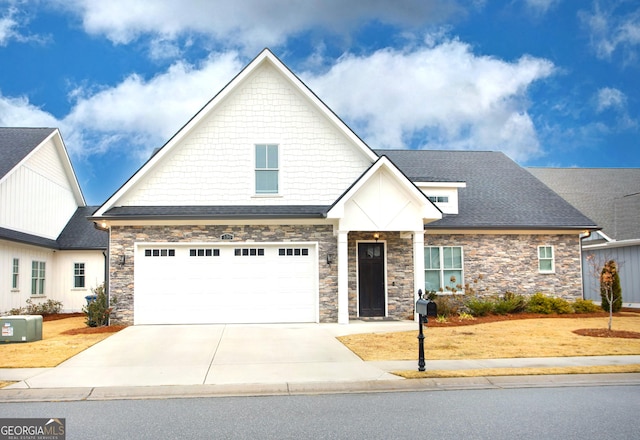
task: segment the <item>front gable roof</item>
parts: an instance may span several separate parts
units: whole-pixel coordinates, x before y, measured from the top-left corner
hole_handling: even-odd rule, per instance
[[[261,67],[267,64],[274,69],[280,77],[285,79],[290,86],[304,97],[309,104],[321,114],[352,144],[369,163],[373,163],[377,158],[376,154],[341,120],[295,75],[268,49],[265,49],[252,61],[190,120],[160,149],[115,193],[99,208],[95,215],[96,219],[102,217],[113,208],[118,207],[119,202],[125,199],[128,194],[134,191],[134,186],[153,171],[161,163],[164,158],[169,156],[198,126],[236,90],[247,81],[249,77]]]
[[[381,156],[332,206],[327,213],[327,218],[340,220],[339,229],[344,230],[383,231],[406,230],[421,230],[424,223],[442,218],[442,212],[385,156]]]

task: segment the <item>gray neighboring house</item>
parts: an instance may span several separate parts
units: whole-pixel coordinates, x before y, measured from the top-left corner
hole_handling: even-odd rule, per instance
[[[640,168],[598,168],[592,169],[570,168],[528,168],[530,172],[579,210],[592,219],[602,228],[582,240],[583,258],[583,280],[585,298],[600,301],[599,287],[597,277],[592,268],[589,258],[600,266],[607,260],[613,259],[619,263],[624,307],[640,307]]]

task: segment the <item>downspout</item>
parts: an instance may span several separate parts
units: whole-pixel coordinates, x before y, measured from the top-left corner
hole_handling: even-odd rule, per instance
[[[581,283],[582,299],[585,300],[585,284],[583,258],[583,240],[591,235],[591,231],[584,231],[579,234],[579,245],[580,267],[580,275]]]

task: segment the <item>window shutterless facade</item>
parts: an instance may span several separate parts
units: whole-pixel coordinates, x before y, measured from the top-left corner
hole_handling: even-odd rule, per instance
[[[255,147],[255,194],[278,194],[279,190],[279,152],[278,145],[274,144],[257,144]]]
[[[45,295],[45,281],[46,267],[46,263],[41,261],[32,261],[32,276],[31,295]]]
[[[11,288],[14,289],[18,289],[19,287],[19,259],[17,258],[13,258],[12,267],[12,284]]]
[[[84,288],[85,286],[85,263],[74,263],[74,288]]]
[[[425,249],[425,292],[433,291],[440,292],[455,290],[459,292],[463,290],[464,281],[463,276],[463,251],[461,246],[427,246]]]
[[[538,269],[540,273],[555,273],[555,264],[554,257],[553,246],[538,246]]]

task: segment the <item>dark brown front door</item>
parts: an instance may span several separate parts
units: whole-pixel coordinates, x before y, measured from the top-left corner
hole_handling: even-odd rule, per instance
[[[358,243],[358,250],[359,312],[360,317],[376,317],[385,315],[385,289],[384,246],[382,243]]]

